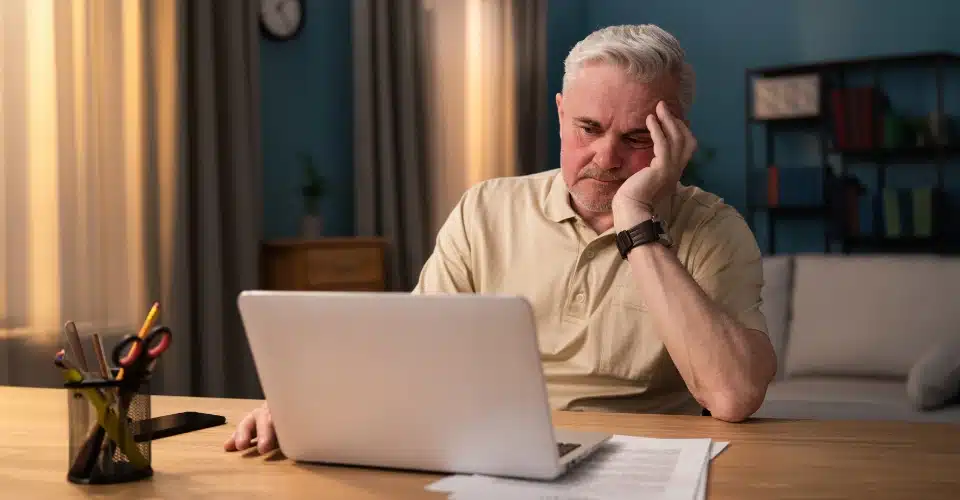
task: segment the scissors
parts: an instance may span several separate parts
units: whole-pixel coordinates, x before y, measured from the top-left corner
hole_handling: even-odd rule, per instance
[[[78,389],[95,408],[99,425],[93,434],[89,436],[74,465],[72,471],[84,470],[81,474],[84,478],[88,475],[105,434],[110,437],[121,449],[131,463],[138,468],[148,467],[149,463],[136,446],[132,433],[129,427],[123,424],[121,418],[110,406],[109,402],[100,391],[92,387]],[[65,381],[69,383],[82,383],[85,379],[80,371],[65,364],[58,357],[57,365],[63,369]]]
[[[123,384],[129,387],[137,387],[142,380],[149,374],[157,358],[168,349],[172,339],[172,331],[166,326],[158,325],[143,337],[132,335],[126,337],[113,348],[112,359],[116,366],[121,367],[125,375],[123,380],[131,382]]]

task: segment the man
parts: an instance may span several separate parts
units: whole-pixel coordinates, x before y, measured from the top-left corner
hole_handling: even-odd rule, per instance
[[[439,232],[434,252],[424,267],[414,293],[506,293],[526,296],[533,306],[551,405],[555,409],[698,414],[705,408],[716,418],[737,423],[757,410],[776,371],[775,356],[759,306],[762,283],[761,255],[752,232],[736,210],[699,188],[679,185],[681,175],[697,144],[684,119],[693,99],[693,74],[676,39],[654,25],[609,27],[595,32],[574,47],[566,60],[562,94],[556,96],[561,138],[560,170],[520,177],[493,179],[468,189]],[[262,453],[277,445],[266,404],[249,415],[225,445],[226,450],[246,449],[255,434]]]

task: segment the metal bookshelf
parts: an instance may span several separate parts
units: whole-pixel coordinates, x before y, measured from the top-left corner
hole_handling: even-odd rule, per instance
[[[948,65],[960,64],[960,55],[948,52],[928,52],[750,69],[746,71],[745,97],[748,221],[755,226],[756,214],[766,212],[767,253],[776,254],[777,223],[783,219],[823,220],[823,252],[830,252],[837,246],[841,252],[898,252],[957,253],[960,245],[945,234],[942,227],[937,227],[930,238],[885,238],[882,224],[874,224],[874,235],[852,234],[837,216],[839,208],[828,183],[830,164],[828,157],[839,161],[838,178],[847,178],[849,164],[875,167],[878,193],[885,189],[887,169],[910,163],[934,163],[937,171],[936,189],[944,191],[944,169],[948,160],[960,156],[960,144],[951,143],[891,148],[882,146],[876,122],[871,124],[872,144],[881,144],[868,150],[834,148],[830,96],[831,89],[846,88],[847,77],[856,72],[871,71],[872,86],[883,94],[881,73],[887,68],[931,68],[935,71],[936,113],[944,117],[944,72]],[[777,134],[783,131],[806,131],[817,135],[822,184],[821,198],[824,203],[808,206],[770,206],[758,202],[757,189],[754,180],[758,172],[755,156],[754,129],[756,125],[763,125],[765,146],[763,170],[777,164],[775,141]],[[772,119],[757,119],[753,117],[753,79],[817,73],[820,79],[820,114],[815,117]],[[882,212],[881,202],[875,202],[872,208],[874,219]],[[942,214],[944,208],[942,199],[933,209],[935,214]]]

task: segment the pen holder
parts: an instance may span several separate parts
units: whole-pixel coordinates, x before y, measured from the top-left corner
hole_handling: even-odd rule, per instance
[[[136,441],[135,428],[151,418],[151,404],[149,378],[132,387],[128,381],[119,381],[90,378],[79,382],[68,382],[64,385],[68,397],[69,443],[68,481],[81,484],[109,484],[129,482],[148,478],[153,475],[150,440]]]

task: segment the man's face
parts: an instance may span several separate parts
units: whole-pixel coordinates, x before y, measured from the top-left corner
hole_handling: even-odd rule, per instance
[[[653,143],[645,122],[647,115],[654,114],[658,101],[664,100],[675,116],[681,116],[677,99],[676,79],[666,77],[645,84],[633,80],[620,68],[607,64],[585,65],[564,94],[556,96],[561,138],[561,172],[574,201],[578,208],[592,212],[610,212],[614,195],[625,180],[638,171],[649,166],[654,156]]]

